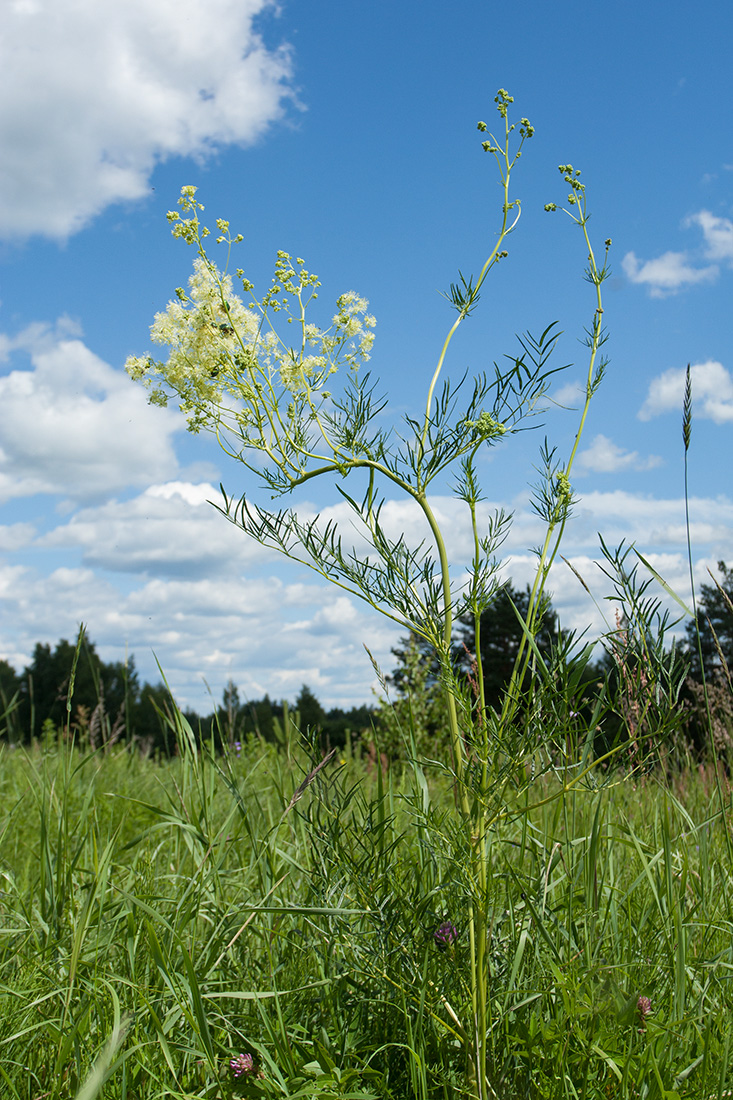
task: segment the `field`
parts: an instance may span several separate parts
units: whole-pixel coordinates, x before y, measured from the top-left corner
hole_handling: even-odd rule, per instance
[[[349,745],[325,763],[316,742],[285,750],[253,738],[237,752],[214,754],[177,715],[178,752],[155,762],[124,746],[86,752],[64,740],[0,750],[0,1094],[10,1100],[214,1098],[231,1096],[445,1098],[476,1094],[472,1020],[485,1019],[486,1097],[722,1097],[731,1086],[733,899],[729,793],[724,775],[706,767],[673,772],[660,766],[634,772],[619,761],[603,768],[536,756],[496,778],[483,810],[484,836],[466,836],[451,768],[435,761],[380,768]],[[477,956],[483,968],[483,993],[475,983]]]

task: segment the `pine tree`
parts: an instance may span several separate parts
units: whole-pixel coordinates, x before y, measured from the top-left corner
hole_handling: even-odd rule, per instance
[[[531,594],[529,586],[523,591],[514,588],[510,582],[499,591],[480,618],[480,643],[486,704],[490,707],[499,708],[514,668],[524,634],[519,617],[526,622]],[[547,655],[558,640],[557,615],[548,601],[542,610],[535,641],[540,654]],[[473,620],[465,617],[461,621],[458,635],[457,666],[465,675],[471,671],[471,662],[476,650],[476,642]]]
[[[733,569],[729,569],[724,561],[718,561],[718,569],[721,575],[720,587],[715,584],[702,584],[698,601],[697,619],[687,624],[687,645],[693,678],[701,680],[700,650],[702,654],[702,667],[707,678],[712,679],[716,670],[722,666],[721,655],[729,669],[733,671]],[[700,646],[698,651],[698,629]]]

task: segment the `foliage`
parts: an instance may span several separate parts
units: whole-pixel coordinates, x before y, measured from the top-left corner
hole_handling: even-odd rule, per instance
[[[0,659],[0,736],[17,745],[49,733],[53,742],[61,729],[74,734],[77,742],[108,749],[120,740],[131,740],[145,755],[175,752],[175,742],[168,720],[171,693],[165,685],[140,684],[133,654],[123,663],[103,662],[82,626],[77,660],[75,647],[63,638],[55,647],[37,643],[31,664],[19,675],[8,662]],[[255,737],[278,744],[286,722],[287,702],[274,703],[267,695],[261,700],[241,702],[237,686],[232,680],[225,687],[221,703],[212,713],[202,716],[188,709],[185,716],[200,740],[212,740],[220,750]],[[363,705],[347,709],[331,708],[327,713],[308,686],[303,685],[294,705],[296,738],[301,728],[320,730],[325,745],[343,747],[349,742],[371,732],[373,709]]]
[[[381,679],[384,693],[375,716],[378,749],[392,764],[413,756],[446,759],[450,753],[447,714],[444,695],[441,688],[440,666],[434,651],[427,643],[412,635],[391,651],[398,661],[398,667],[390,677]]]
[[[723,560],[717,563],[721,580],[712,579],[713,583],[702,585],[699,594],[697,616],[689,621],[686,628],[692,675],[699,680],[703,671],[708,678],[712,678],[717,669],[733,668],[733,569],[729,569]]]
[[[531,600],[531,590],[529,586],[524,591],[513,588],[510,582],[498,590],[493,599],[480,616],[478,637],[483,673],[484,696],[487,706],[500,709],[525,635],[522,624],[528,622]],[[542,606],[537,608],[534,640],[540,654],[546,658],[559,640],[556,614],[551,605],[550,599],[546,596]],[[459,666],[465,674],[471,674],[477,640],[476,627],[470,616],[464,616],[460,623],[458,656]]]
[[[298,739],[301,731],[305,733],[309,730],[319,733],[324,747],[344,747],[348,743],[370,733],[373,714],[373,709],[365,705],[352,707],[348,710],[333,708],[326,711],[308,685],[304,684],[292,706],[284,700],[277,704],[267,696],[260,700],[241,702],[236,685],[231,681],[225,689],[221,704],[213,714],[203,717],[187,713],[190,724],[199,732],[200,739],[207,741],[211,738],[218,747],[240,745],[250,738],[259,738],[285,748],[288,737]]]
[[[388,698],[383,700],[376,719],[380,728],[380,747],[392,761],[403,758],[412,744],[419,754],[445,760],[450,748],[445,742],[447,719],[439,656],[429,642],[413,634],[391,650],[398,663],[384,684]],[[512,676],[524,635],[522,623],[526,622],[531,596],[529,585],[524,592],[514,588],[511,581],[498,589],[480,617],[480,653],[486,706],[499,709]],[[456,678],[463,681],[466,693],[478,699],[475,623],[470,615],[465,615],[457,622],[456,641],[453,647],[453,668]],[[546,658],[559,641],[555,613],[548,599],[543,615],[538,618],[534,641],[540,654]],[[528,686],[531,674],[529,668],[525,674],[523,689]]]
[[[733,698],[731,675],[733,664],[733,573],[721,560],[718,564],[721,580],[712,577],[713,584],[703,584],[698,597],[696,613],[687,624],[687,640],[686,655],[690,665],[690,675],[685,686],[685,698],[687,713],[686,744],[691,757],[701,759],[711,755],[723,761],[729,772],[733,761]]]
[[[648,565],[636,550],[623,544],[613,552],[600,540],[606,564],[601,568],[615,589],[612,598],[617,606],[616,621],[604,638],[606,691],[610,704],[611,720],[606,722],[603,737],[604,747],[621,746],[628,754],[632,767],[646,766],[672,748],[673,754],[679,748],[681,728],[686,718],[680,700],[690,664],[673,634],[682,617],[673,618],[654,588],[655,576],[651,571],[644,577],[638,572],[640,563]]]
[[[245,466],[272,498],[288,497],[315,478],[329,478],[352,513],[352,522],[369,549],[357,552],[337,521],[303,520],[295,506],[271,512],[244,495],[238,502],[223,492],[222,514],[251,537],[308,566],[428,643],[438,656],[450,747],[448,767],[456,790],[457,825],[468,855],[471,1016],[457,1035],[464,1063],[465,1084],[479,1100],[490,1094],[491,975],[488,939],[493,918],[488,905],[491,848],[503,805],[526,763],[536,753],[541,701],[525,706],[523,696],[528,668],[537,666],[537,639],[546,607],[545,587],[573,507],[572,471],[590,405],[605,372],[602,285],[608,274],[609,238],[599,265],[589,235],[585,188],[572,164],[558,166],[569,193],[565,212],[582,232],[587,263],[586,276],[594,291],[593,316],[586,335],[588,354],[585,395],[574,442],[565,461],[545,442],[533,504],[545,527],[514,665],[499,710],[486,706],[480,637],[481,617],[500,587],[495,555],[506,534],[508,519],[500,512],[482,527],[480,462],[491,448],[522,430],[541,409],[556,370],[549,362],[560,334],[553,322],[538,336],[525,333],[508,365],[455,382],[442,375],[455,333],[476,308],[490,272],[507,256],[506,241],[518,223],[522,203],[511,193],[511,176],[534,129],[527,118],[508,120],[513,98],[502,88],[494,99],[501,123],[498,138],[480,121],[481,148],[495,159],[503,192],[497,235],[477,278],[461,274],[445,296],[457,316],[449,328],[427,387],[424,412],[405,416],[400,434],[381,416],[387,404],[362,368],[370,356],[375,322],[364,299],[352,291],[339,295],[331,322],[326,328],[310,320],[319,282],[300,259],[278,251],[272,287],[260,298],[241,268],[236,273],[247,303],[234,292],[233,277],[210,258],[195,187],[183,187],[178,210],[168,213],[174,235],[197,250],[188,294],[181,288],[150,329],[153,342],[169,347],[166,361],[131,356],[126,369],[150,389],[151,400],[162,405],[174,396],[192,431],[209,430],[227,454]],[[451,569],[445,539],[429,495],[448,480],[470,526],[473,556],[458,575]],[[389,533],[381,517],[387,493],[396,493],[422,516],[427,537],[416,543]],[[477,698],[473,699],[453,667],[454,624],[467,614],[474,624]],[[217,243],[230,251],[244,239],[219,218]],[[542,666],[546,685],[552,685],[553,670]]]
[[[321,763],[296,745],[292,768],[261,740],[223,759],[201,747],[180,713],[174,717],[180,754],[156,764],[122,746],[89,755],[63,742],[47,752],[3,749],[0,771],[0,909],[0,1073],[3,1095],[16,1100],[74,1100],[95,1070],[106,1100],[231,1097],[464,1097],[466,1030],[472,1016],[470,927],[472,850],[453,811],[452,779],[438,768],[368,777],[353,764]],[[495,1095],[549,1098],[719,1097],[731,1084],[730,1016],[733,1009],[730,948],[733,877],[711,775],[685,772],[666,791],[653,776],[635,788],[619,780],[557,794],[564,781],[561,770],[536,775],[508,794],[491,835],[486,890],[491,1019],[486,1062]],[[235,1078],[229,1064],[251,1065],[252,1069]]]
[[[168,693],[163,685],[140,684],[133,655],[124,662],[104,662],[99,656],[95,646],[82,627],[75,645],[63,638],[54,646],[37,642],[30,664],[19,674],[6,662],[0,662],[0,733],[16,744],[42,737],[44,729],[73,731],[76,737],[93,748],[103,745],[109,748],[120,740],[133,740],[145,751],[166,751],[169,747],[165,724],[161,724],[160,711],[168,705]]]
[[[97,715],[107,727],[104,732],[109,737],[114,727],[125,729],[125,711],[129,690],[134,696],[140,691],[133,661],[127,665],[102,663],[93,643],[83,636],[78,662],[74,660],[76,645],[63,638],[52,650],[51,645],[38,643],[35,647],[30,665],[25,668],[20,679],[21,702],[20,716],[23,727],[31,730],[31,736],[39,736],[43,722],[50,720],[55,726],[63,726],[74,716],[88,731],[94,710],[102,703]],[[67,708],[72,667],[76,671],[73,691],[77,714],[70,717]]]

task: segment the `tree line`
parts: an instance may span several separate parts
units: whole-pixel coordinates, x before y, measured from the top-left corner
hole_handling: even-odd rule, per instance
[[[0,660],[0,737],[20,745],[66,729],[94,748],[132,740],[145,752],[174,752],[175,738],[170,725],[171,699],[166,685],[141,683],[133,655],[125,662],[104,662],[92,642],[83,636],[78,656],[75,645],[63,638],[54,646],[38,643],[28,666],[19,673],[5,660]],[[392,703],[325,709],[306,683],[292,704],[268,698],[243,702],[233,681],[226,686],[221,703],[205,716],[186,709],[185,716],[200,737],[235,746],[254,736],[276,743],[284,742],[293,724],[303,730],[318,730],[325,746],[340,747],[350,738],[375,735],[390,755],[400,751],[396,742],[404,736],[408,698],[411,722],[416,719],[427,738],[439,740],[442,715],[438,661],[427,645],[414,637],[404,639],[392,652],[397,665],[385,681]],[[733,667],[733,570],[719,561],[721,583],[701,586],[697,618],[687,624],[686,639],[675,659],[686,661],[690,671],[680,703],[687,708],[693,743],[704,736],[700,719],[703,671],[717,716],[716,727],[721,750],[729,747],[731,710],[728,678]],[[502,588],[480,618],[481,652],[486,706],[499,708],[524,634],[519,620],[528,613],[529,591],[515,588],[510,582]],[[590,709],[596,684],[612,682],[618,696],[625,666],[612,649],[575,670],[577,708]],[[453,660],[458,675],[469,683],[474,672],[475,638],[471,622],[459,622]],[[535,641],[539,656],[548,659],[565,644],[551,602],[546,603]],[[570,673],[574,658],[567,656]]]
[[[94,642],[83,636],[77,656],[77,645],[63,638],[54,646],[37,643],[30,662],[19,674],[8,661],[0,658],[0,737],[20,745],[67,731],[93,748],[113,745],[119,741],[134,742],[145,752],[175,752],[175,738],[171,722],[171,694],[164,683],[141,682],[133,655],[124,662],[103,662]],[[276,743],[286,736],[288,723],[321,730],[323,737],[335,746],[344,744],[349,733],[358,735],[370,728],[374,708],[363,705],[346,710],[338,708],[325,709],[305,683],[293,703],[271,700],[268,695],[257,701],[241,701],[237,686],[231,682],[225,687],[221,703],[204,716],[189,708],[182,712],[201,740],[227,741],[233,746],[254,735]]]

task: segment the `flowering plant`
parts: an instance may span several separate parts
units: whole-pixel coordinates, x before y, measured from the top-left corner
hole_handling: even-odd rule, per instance
[[[428,643],[438,656],[446,703],[457,801],[473,863],[474,896],[467,919],[474,1020],[463,1029],[478,1095],[485,1096],[488,1011],[487,912],[488,839],[502,787],[495,774],[499,733],[510,726],[520,706],[520,691],[542,617],[548,572],[557,555],[573,502],[571,474],[590,404],[604,373],[601,285],[607,275],[608,239],[603,263],[598,265],[589,236],[585,188],[572,164],[559,167],[570,190],[567,213],[581,229],[587,251],[587,277],[595,292],[595,309],[587,332],[588,364],[584,399],[573,447],[563,463],[546,446],[535,506],[545,525],[520,649],[502,708],[489,714],[483,697],[479,620],[500,587],[496,552],[507,532],[508,518],[499,512],[482,531],[477,510],[482,497],[478,456],[515,433],[540,410],[556,369],[548,364],[559,335],[553,323],[537,339],[526,335],[508,367],[456,384],[441,377],[455,332],[475,309],[489,274],[508,254],[504,244],[519,222],[522,203],[509,192],[512,173],[534,129],[527,118],[510,123],[511,96],[501,88],[494,99],[502,125],[498,138],[480,121],[481,145],[498,166],[503,193],[497,237],[476,278],[461,275],[445,296],[457,315],[448,330],[428,382],[422,412],[406,417],[401,435],[385,429],[377,419],[386,406],[364,368],[372,352],[375,323],[365,299],[352,291],[340,295],[327,325],[310,320],[320,284],[301,259],[279,250],[271,287],[260,299],[242,269],[235,270],[243,298],[228,271],[232,249],[243,241],[224,219],[217,220],[217,242],[228,250],[223,269],[210,258],[205,243],[210,231],[199,219],[204,209],[193,187],[183,187],[178,210],[169,213],[173,234],[197,250],[188,291],[179,288],[166,310],[155,317],[152,340],[170,349],[165,362],[146,356],[129,358],[126,370],[150,389],[150,400],[163,405],[174,395],[191,431],[211,431],[227,454],[245,465],[274,497],[284,497],[316,478],[333,478],[370,550],[363,556],[348,548],[337,523],[301,519],[295,507],[271,512],[243,495],[238,501],[224,494],[221,512],[250,536],[313,569]],[[455,494],[469,512],[474,553],[458,578],[451,572],[444,536],[429,497],[437,482],[452,475]],[[396,492],[416,503],[426,522],[431,540],[414,545],[389,535],[380,517],[387,492]],[[451,645],[454,620],[465,615],[473,619],[476,643],[476,700],[454,674]],[[454,925],[442,925],[445,947],[455,940]]]
[[[251,1075],[255,1072],[252,1054],[244,1053],[234,1057],[230,1060],[229,1065],[233,1079],[239,1079],[246,1076]]]
[[[445,951],[454,945],[458,934],[456,926],[450,921],[443,921],[435,930],[433,934],[433,938],[436,945],[440,950]]]
[[[374,423],[386,404],[362,368],[371,355],[375,323],[366,300],[352,291],[339,295],[329,327],[319,327],[308,318],[321,283],[299,259],[279,250],[272,285],[259,301],[242,268],[235,272],[249,304],[235,293],[232,276],[209,257],[204,243],[210,232],[198,216],[204,211],[193,186],[183,187],[178,210],[168,213],[174,235],[197,249],[188,294],[180,287],[164,312],[157,314],[150,333],[154,342],[170,348],[164,363],[149,355],[127,359],[127,372],[150,389],[150,401],[164,405],[173,393],[192,431],[209,430],[227,453],[255,473],[274,496],[284,496],[313,479],[333,476],[371,550],[364,558],[346,549],[337,524],[302,520],[295,509],[270,512],[243,496],[238,501],[224,495],[224,515],[254,538],[305,564],[363,600],[433,646],[443,667],[454,765],[462,780],[464,744],[459,726],[451,658],[452,627],[457,617],[470,614],[476,623],[477,659],[480,616],[499,588],[495,552],[506,533],[508,518],[499,513],[482,534],[476,514],[481,494],[476,462],[480,452],[518,430],[523,421],[536,413],[554,372],[547,364],[559,334],[552,325],[536,340],[528,336],[508,369],[477,376],[465,398],[448,379],[438,388],[451,340],[475,308],[489,273],[507,254],[504,243],[519,221],[522,202],[510,196],[510,175],[534,129],[526,118],[520,119],[518,148],[511,150],[510,96],[501,88],[495,99],[504,130],[501,140],[490,134],[481,144],[498,165],[505,197],[497,239],[476,279],[462,276],[446,296],[458,315],[447,333],[428,386],[423,415],[407,418],[403,438],[386,431]],[[571,165],[559,166],[571,188],[572,216],[584,233],[589,255],[588,277],[597,289],[597,307],[589,333],[590,363],[580,428],[569,460],[562,466],[545,453],[545,480],[536,506],[548,524],[529,609],[528,633],[536,628],[545,581],[573,502],[570,474],[589,403],[603,373],[600,288],[607,267],[598,268],[588,236],[584,189]],[[451,574],[443,535],[428,496],[435,481],[457,467],[455,493],[469,510],[475,548],[466,583],[456,584]],[[388,535],[380,519],[385,489],[399,490],[418,504],[432,533],[432,550]],[[229,221],[217,219],[218,241],[230,250],[244,238],[231,235]],[[282,320],[297,329],[297,341],[283,337]],[[361,488],[347,492],[344,483],[362,477]],[[340,371],[344,380],[337,395],[330,389]],[[523,645],[519,660],[526,660],[530,650]]]

